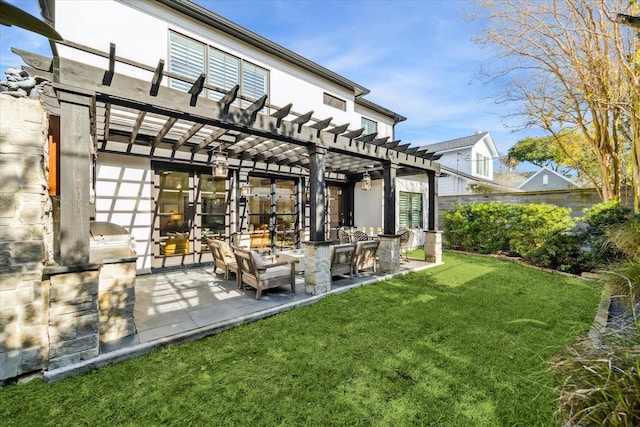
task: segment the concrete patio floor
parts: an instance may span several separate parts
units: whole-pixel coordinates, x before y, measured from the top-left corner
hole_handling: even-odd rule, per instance
[[[361,277],[336,276],[333,280],[330,292],[319,295],[312,295],[306,292],[304,274],[297,275],[295,293],[289,286],[265,290],[259,300],[255,300],[256,290],[250,287],[238,289],[233,274],[230,280],[224,280],[221,270],[214,274],[212,266],[189,268],[137,276],[136,281],[136,292],[135,315],[136,333],[116,342],[100,344],[100,355],[96,358],[56,370],[45,372],[45,381],[52,381],[141,355],[159,348],[199,339],[231,328],[238,325],[258,320],[291,309],[311,304],[329,295],[341,293],[357,287],[432,267],[436,264],[415,260],[402,260],[399,271],[393,274],[374,273],[370,270],[361,272]]]

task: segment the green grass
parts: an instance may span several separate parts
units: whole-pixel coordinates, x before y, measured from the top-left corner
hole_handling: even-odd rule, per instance
[[[495,259],[447,253],[442,266],[330,296],[313,305],[291,311],[188,344],[171,348],[49,385],[36,381],[0,389],[0,419],[4,425],[229,425],[252,426],[272,425],[493,426],[554,426],[557,394],[546,362],[588,328],[593,319],[600,295],[599,285],[560,275],[549,274]]]

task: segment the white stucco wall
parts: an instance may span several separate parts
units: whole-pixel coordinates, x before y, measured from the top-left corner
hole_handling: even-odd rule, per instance
[[[360,183],[356,183],[354,194],[354,226],[360,229],[365,226],[368,233],[370,228],[373,227],[374,231],[383,226],[383,216],[384,204],[382,194],[383,180],[374,180],[372,183],[372,191],[365,191],[361,190]]]
[[[141,273],[149,272],[151,267],[152,206],[152,172],[149,159],[138,157],[129,157],[115,154],[101,153],[98,159],[96,171],[96,220],[115,223],[125,228],[136,239],[137,263],[137,270]]]
[[[300,113],[314,111],[314,117],[322,120],[331,117],[336,125],[350,123],[351,130],[361,128],[361,116],[378,121],[378,137],[393,136],[393,122],[389,118],[361,106],[355,106],[353,92],[301,69],[293,64],[287,63],[211,28],[179,15],[162,5],[130,0],[108,1],[65,0],[56,2],[56,28],[65,39],[107,52],[111,43],[116,43],[116,55],[154,67],[160,59],[165,59],[165,69],[168,69],[169,37],[170,30],[214,47],[269,70],[269,103],[276,106],[283,106],[293,102],[293,111]],[[107,68],[107,59],[83,53],[77,50],[61,46],[59,50],[61,56],[75,59],[94,66]],[[125,73],[150,81],[152,73],[117,63],[115,71]],[[322,103],[324,92],[346,101],[346,112]],[[100,31],[96,31],[96,16],[102,22],[110,24],[100,26]],[[166,77],[163,83],[168,85]]]

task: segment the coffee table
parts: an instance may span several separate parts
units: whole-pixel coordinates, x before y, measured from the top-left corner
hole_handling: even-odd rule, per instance
[[[277,256],[284,260],[292,260],[296,261],[297,265],[296,270],[299,273],[303,273],[305,269],[304,263],[306,255],[304,249],[294,249],[282,251],[277,253]]]

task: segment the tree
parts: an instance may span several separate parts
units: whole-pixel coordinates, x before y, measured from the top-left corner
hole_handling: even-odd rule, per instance
[[[528,137],[519,141],[509,149],[506,159],[510,162],[528,162],[540,167],[547,167],[561,173],[567,174],[572,171],[577,171],[578,175],[575,179],[583,185],[597,187],[601,185],[597,160],[580,133],[568,131],[559,132],[555,137]],[[557,142],[558,138],[562,143],[562,149]]]
[[[563,162],[560,150],[553,146],[553,140],[548,137],[528,137],[518,141],[509,149],[506,159],[513,160],[519,163],[528,162],[540,167],[547,167],[556,171],[563,165]]]
[[[580,152],[587,157],[592,156],[596,159],[597,174],[590,176],[602,200],[606,201],[620,198],[621,186],[626,174],[626,156],[631,159],[632,181],[637,204],[640,192],[640,164],[637,160],[640,131],[640,95],[638,91],[638,56],[634,31],[615,22],[616,11],[638,9],[638,5],[629,5],[626,0],[538,0],[533,2],[517,0],[481,0],[481,9],[475,18],[487,19],[488,25],[477,40],[481,43],[493,48],[496,55],[485,75],[488,83],[498,83],[498,102],[513,102],[515,106],[514,114],[524,119],[522,126],[543,128],[567,159],[575,156],[575,148],[569,144],[568,132],[579,135]],[[633,138],[629,141],[619,130],[622,120],[628,120]]]

